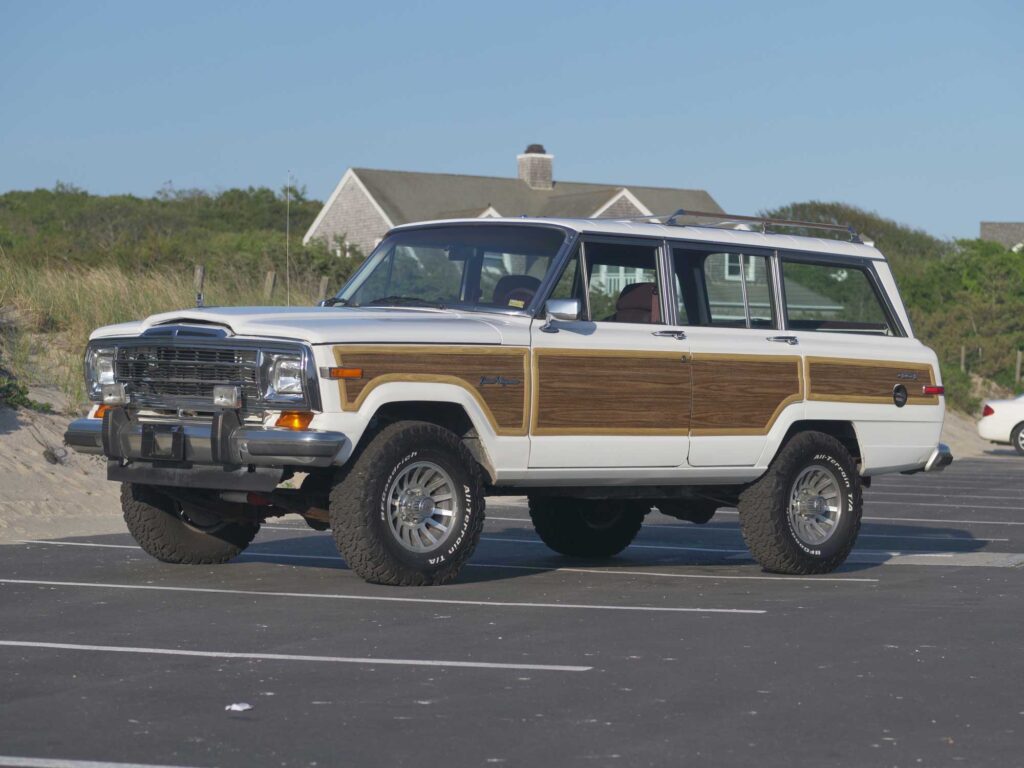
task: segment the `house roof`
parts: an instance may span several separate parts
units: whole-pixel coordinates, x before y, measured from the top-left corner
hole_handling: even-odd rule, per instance
[[[353,168],[354,172],[395,225],[412,222],[452,217],[472,211],[481,212],[491,206],[503,216],[588,217],[626,188],[654,214],[669,214],[681,208],[699,211],[721,212],[722,210],[706,191],[701,190],[569,182],[555,182],[551,190],[532,189],[518,178],[511,178]]]

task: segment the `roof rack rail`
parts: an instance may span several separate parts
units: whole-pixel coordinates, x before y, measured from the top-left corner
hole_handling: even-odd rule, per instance
[[[858,243],[863,242],[857,230],[849,225],[831,224],[794,220],[729,214],[678,209],[671,215],[656,215],[630,218],[626,220],[649,221],[660,221],[669,226],[694,226],[677,221],[681,217],[685,217],[709,219],[717,219],[720,224],[706,224],[697,226],[725,226],[734,222],[751,222],[759,224],[762,233],[767,233],[770,226],[815,229],[837,232],[842,232],[849,235],[851,241]]]
[[[752,222],[760,224],[762,233],[766,233],[769,226],[778,226],[815,229],[847,233],[853,242],[862,242],[859,233],[850,225],[831,224],[765,217],[760,217],[696,211],[690,211],[683,209],[679,209],[665,220],[665,224],[672,226],[687,226],[676,222],[678,217],[687,216],[694,218],[707,218],[718,219],[724,222],[738,221],[743,222]]]

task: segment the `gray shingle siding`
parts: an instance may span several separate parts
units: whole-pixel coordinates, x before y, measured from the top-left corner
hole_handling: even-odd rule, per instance
[[[361,249],[364,254],[368,254],[389,229],[388,224],[378,211],[369,197],[354,178],[350,177],[345,183],[331,205],[326,208],[324,214],[315,231],[310,234],[310,239],[321,239],[332,245],[335,239],[344,237],[348,243]]]
[[[600,214],[600,218],[631,218],[644,215],[644,212],[638,209],[627,197],[623,195],[618,198],[609,208]]]
[[[1024,222],[980,222],[980,235],[981,239],[997,242],[1008,248],[1012,248],[1024,242]]]

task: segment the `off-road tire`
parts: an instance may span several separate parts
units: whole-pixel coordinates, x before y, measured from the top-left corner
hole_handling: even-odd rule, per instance
[[[179,503],[152,486],[122,482],[121,501],[124,519],[131,534],[142,549],[155,558],[164,562],[178,564],[220,564],[234,559],[250,544],[259,530],[259,522],[248,523],[228,521],[202,528],[189,522]]]
[[[481,473],[475,459],[456,434],[435,424],[413,421],[400,421],[387,426],[378,432],[349,464],[340,470],[330,494],[331,529],[338,549],[351,570],[368,582],[396,586],[421,586],[445,584],[454,580],[475,549],[483,527],[485,506]],[[454,497],[453,532],[440,549],[421,554],[403,548],[393,534],[388,520],[387,495],[393,479],[408,465],[417,461],[430,461],[446,471],[459,491]]]
[[[713,517],[721,504],[713,501],[700,499],[686,500],[673,500],[656,501],[656,506],[662,514],[699,525],[707,524]]]
[[[742,535],[753,556],[766,571],[787,574],[821,574],[831,572],[845,561],[855,543],[861,522],[862,506],[861,482],[853,459],[845,447],[833,437],[824,433],[808,431],[797,434],[780,450],[764,475],[741,494],[738,506]],[[828,470],[838,482],[842,504],[842,510],[836,529],[825,542],[815,547],[807,545],[797,537],[789,520],[788,509],[794,481],[802,470],[811,465],[818,465]]]
[[[597,558],[612,557],[628,547],[640,530],[644,516],[650,510],[646,504],[631,501],[605,500],[536,496],[528,496],[530,514],[536,533],[547,546],[558,553],[574,557]]]
[[[1020,423],[1012,430],[1011,437],[1011,443],[1018,454],[1024,455],[1024,423]]]

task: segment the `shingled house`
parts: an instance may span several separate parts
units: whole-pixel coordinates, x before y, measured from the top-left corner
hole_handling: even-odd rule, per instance
[[[1024,222],[980,222],[980,239],[997,242],[1009,249],[1016,251],[1024,250]]]
[[[303,242],[321,239],[340,248],[342,240],[368,253],[392,226],[417,221],[456,218],[481,218],[505,216],[582,217],[622,218],[671,213],[681,208],[698,211],[719,212],[723,211],[706,191],[699,190],[556,181],[553,175],[553,157],[539,145],[531,145],[518,158],[518,178],[509,178],[353,168],[347,170],[304,237]]]

